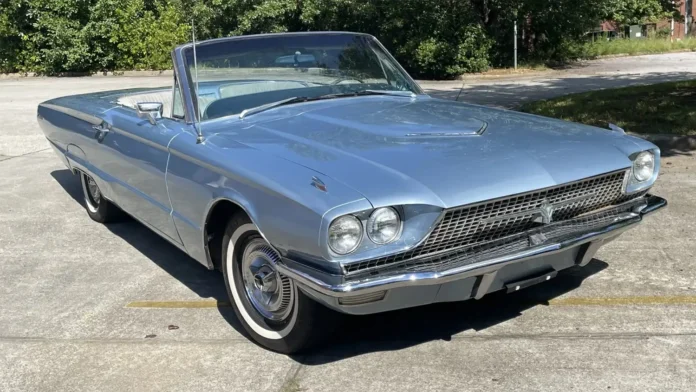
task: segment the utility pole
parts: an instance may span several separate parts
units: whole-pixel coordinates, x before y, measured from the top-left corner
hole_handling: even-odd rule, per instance
[[[673,42],[674,42],[674,33],[675,25],[674,14],[672,13],[671,21],[670,34],[670,41]],[[674,0],[672,0],[672,5],[674,8]]]
[[[684,39],[688,38],[687,37],[688,31],[688,16],[691,10],[690,11],[689,2],[693,0],[685,0],[684,3],[685,12],[684,15]]]
[[[514,68],[516,71],[518,67],[517,63],[518,49],[517,37],[518,33],[517,25],[517,21],[515,18],[514,27]]]

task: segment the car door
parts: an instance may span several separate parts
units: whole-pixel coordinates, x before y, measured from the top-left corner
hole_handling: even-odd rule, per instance
[[[95,137],[99,146],[100,157],[94,163],[102,172],[109,173],[114,200],[122,209],[172,241],[182,244],[171,217],[171,205],[168,194],[165,176],[169,157],[168,145],[183,129],[182,124],[174,119],[162,118],[152,125],[147,119],[137,117],[135,109],[124,107],[116,107],[104,113],[102,128],[108,128]]]

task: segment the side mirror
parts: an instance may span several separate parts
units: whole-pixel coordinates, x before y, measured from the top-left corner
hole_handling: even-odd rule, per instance
[[[159,102],[142,102],[136,104],[136,109],[138,117],[147,119],[152,125],[156,124],[158,120],[162,118],[163,110],[163,104]]]

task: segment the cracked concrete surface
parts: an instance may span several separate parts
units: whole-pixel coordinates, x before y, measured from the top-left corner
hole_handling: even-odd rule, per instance
[[[372,316],[346,317],[333,333],[336,338],[313,355],[289,357],[267,352],[245,338],[230,308],[170,309],[126,308],[133,301],[194,301],[204,299],[228,301],[220,274],[208,271],[135,221],[106,226],[91,221],[82,208],[79,181],[66,170],[48,147],[35,121],[36,103],[52,97],[82,92],[168,84],[168,78],[100,78],[0,80],[0,193],[0,391],[90,390],[273,391],[510,391],[607,390],[618,391],[691,391],[696,383],[696,304],[669,300],[696,297],[696,166],[694,151],[666,151],[661,176],[653,192],[669,199],[671,206],[605,247],[587,267],[563,273],[551,281],[510,295],[496,293],[478,301],[436,305]],[[544,82],[529,91],[559,92],[555,87],[582,70],[572,70],[564,77]],[[494,95],[471,92],[466,99],[487,104]],[[630,82],[651,81],[654,75],[647,71]],[[523,89],[513,90],[501,88],[501,96],[524,94]],[[620,72],[600,80],[626,80]],[[631,61],[621,59],[622,65],[635,74]],[[646,68],[653,61],[632,58]],[[684,54],[685,61],[695,61],[696,54]],[[440,85],[440,92],[444,97],[451,92]],[[629,300],[638,297],[664,300]]]

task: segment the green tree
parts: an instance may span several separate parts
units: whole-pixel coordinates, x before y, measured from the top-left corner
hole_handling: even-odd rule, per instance
[[[90,51],[83,27],[89,19],[89,2],[84,0],[56,0],[52,1],[38,0],[28,0],[24,2],[27,24],[22,34],[24,50],[21,57],[23,64],[18,68],[43,73],[74,72],[82,72],[90,70],[93,57]]]
[[[19,64],[22,62],[21,57],[23,52],[25,32],[30,28],[30,24],[26,17],[27,7],[25,2],[21,0],[0,0],[0,73],[15,72],[19,70]]]
[[[480,21],[489,36],[493,39],[492,60],[495,65],[508,65],[512,63],[513,47],[513,23],[517,21],[519,28],[519,57],[528,59],[549,60],[563,60],[569,55],[568,46],[572,43],[581,42],[585,34],[597,26],[607,14],[608,6],[613,0],[472,0]]]
[[[520,28],[519,53],[521,59],[560,60],[573,56],[586,34],[603,20],[610,19],[622,24],[650,22],[677,12],[671,0],[318,0],[0,0],[0,72],[30,71],[48,74],[129,69],[162,69],[171,67],[170,52],[175,45],[190,41],[190,22],[195,19],[197,36],[201,39],[244,34],[297,31],[343,30],[365,32],[376,36],[414,76],[424,78],[450,78],[465,72],[483,71],[490,65],[508,65],[512,64],[513,25],[516,20]]]
[[[614,0],[607,5],[606,19],[614,21],[620,25],[626,25],[650,23],[673,16],[679,16],[679,6],[683,2],[668,0]]]
[[[122,8],[115,9],[113,17],[114,30],[110,36],[110,43],[115,45],[119,54],[115,64],[118,69],[150,69],[159,70],[171,68],[171,52],[175,46],[190,40],[190,26],[184,18],[186,14],[173,3],[165,0],[161,1],[154,1],[152,10],[147,8],[144,0],[127,0]]]

